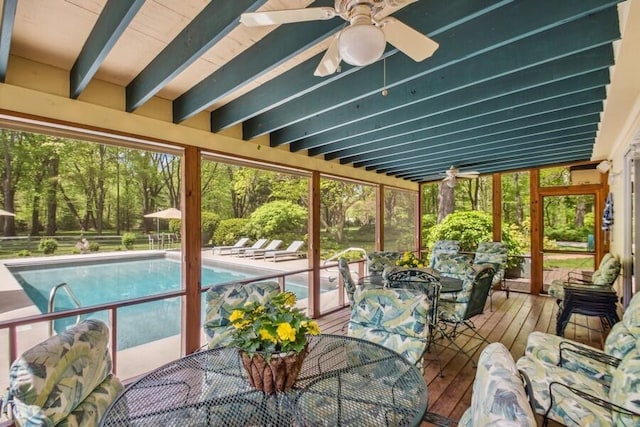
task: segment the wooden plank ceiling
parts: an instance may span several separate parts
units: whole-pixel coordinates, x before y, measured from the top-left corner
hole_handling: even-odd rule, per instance
[[[331,38],[346,25],[343,18],[249,29],[239,22],[239,14],[249,11],[323,6],[334,7],[333,0],[3,0],[0,39],[0,79],[4,80],[11,57],[22,57],[66,70],[70,73],[70,97],[78,98],[93,78],[126,87],[126,109],[132,113],[155,95],[172,101],[174,122],[179,123],[200,112],[209,111],[212,133],[241,123],[245,141],[269,133],[271,146],[287,145],[289,149],[418,182],[441,179],[449,166],[485,173],[590,159],[614,59],[612,42],[619,38],[617,0],[422,0],[384,11],[437,41],[440,47],[432,57],[417,63],[388,44],[383,59],[363,68],[342,63],[340,72],[322,78],[312,75]]]

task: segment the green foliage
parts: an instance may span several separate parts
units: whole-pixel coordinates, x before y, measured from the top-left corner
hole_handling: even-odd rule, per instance
[[[248,220],[243,218],[231,218],[229,219],[221,220],[218,225],[213,235],[213,241],[214,245],[232,245],[239,239],[247,235],[246,228]]]
[[[570,226],[563,226],[555,228],[545,228],[545,237],[549,238],[549,239],[558,241],[579,242],[586,242],[588,234],[592,232],[593,228],[583,227],[577,228]]]
[[[168,228],[170,233],[177,233],[179,234],[181,230],[181,220],[179,219],[170,219],[169,221]]]
[[[428,241],[428,236],[431,229],[433,227],[437,224],[437,214],[423,214],[421,221],[421,237],[423,242]]]
[[[55,253],[58,247],[58,243],[57,240],[49,238],[45,238],[47,239],[41,239],[39,243],[39,250],[48,255]]]
[[[246,226],[245,232],[249,236],[253,238],[265,237],[273,239],[279,238],[284,241],[301,240],[306,231],[307,221],[307,210],[297,204],[287,201],[280,200],[267,203],[255,210],[251,215]]]
[[[129,232],[123,234],[121,239],[122,243],[122,244],[127,250],[131,250],[134,249],[134,245],[136,238],[136,234],[134,233]]]
[[[449,215],[439,224],[432,228],[427,241],[427,246],[432,247],[435,241],[445,239],[456,240],[460,242],[461,251],[474,252],[479,242],[493,241],[493,233],[492,218],[489,214],[478,211],[469,211],[465,212],[455,212]],[[522,251],[518,241],[512,235],[512,231],[508,228],[503,228],[502,233],[502,242],[507,246],[508,254],[510,256],[507,268],[516,267],[517,260],[513,255],[521,255]]]
[[[202,244],[207,245],[217,230],[221,221],[219,215],[213,212],[201,212],[201,222]],[[178,233],[180,230],[178,227]]]
[[[92,252],[98,252],[100,249],[100,245],[98,242],[94,241],[93,241],[89,243],[89,251]]]
[[[20,250],[17,254],[18,257],[27,257],[31,255],[30,251],[26,249],[22,249],[24,250]]]

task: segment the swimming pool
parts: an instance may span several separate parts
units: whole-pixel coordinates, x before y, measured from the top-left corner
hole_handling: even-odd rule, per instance
[[[181,266],[179,261],[163,257],[128,260],[116,259],[68,264],[54,264],[8,267],[29,297],[42,313],[46,313],[48,309],[48,300],[51,289],[59,283],[65,282],[80,302],[82,307],[137,298],[181,289]],[[165,300],[126,307],[118,309],[118,349],[122,350],[134,346],[175,335],[180,333],[181,309],[181,301],[179,297]],[[202,287],[255,277],[259,274],[248,271],[236,271],[228,268],[202,265]],[[58,291],[54,303],[54,311],[60,311],[77,307],[64,291]],[[287,281],[287,290],[293,291],[299,299],[307,298],[307,286]],[[60,330],[75,322],[75,317],[56,321],[55,330]],[[108,315],[105,311],[85,316],[108,321]],[[205,302],[202,294],[202,315],[204,319]]]

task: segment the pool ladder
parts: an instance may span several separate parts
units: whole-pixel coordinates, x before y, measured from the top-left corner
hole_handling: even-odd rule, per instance
[[[67,294],[68,296],[76,306],[77,308],[81,308],[81,304],[69,286],[66,282],[62,282],[55,286],[51,289],[48,301],[48,313],[51,313],[53,311],[54,303],[55,298],[59,289],[63,289]],[[54,320],[51,320],[49,324],[49,336],[53,336],[54,324]],[[80,315],[76,315],[76,324],[80,323]]]

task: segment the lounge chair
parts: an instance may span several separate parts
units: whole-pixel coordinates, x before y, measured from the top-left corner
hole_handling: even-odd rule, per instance
[[[232,255],[240,255],[244,254],[247,250],[256,249],[260,249],[267,243],[268,239],[258,239],[251,247],[249,247],[231,248],[230,253]]]
[[[281,250],[269,251],[264,254],[264,258],[271,260],[275,262],[278,258],[283,257],[299,257],[304,254],[300,250],[304,244],[304,241],[293,241],[287,249]]]
[[[239,256],[251,257],[254,258],[263,257],[266,252],[273,251],[278,249],[282,243],[282,240],[272,240],[266,247],[262,249],[249,249]]]
[[[212,252],[215,256],[215,254],[217,250],[219,255],[225,255],[224,251],[226,251],[228,255],[232,249],[244,247],[248,242],[249,240],[250,239],[245,237],[238,240],[234,245],[226,246],[216,246],[212,248]]]

